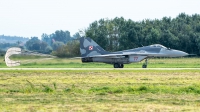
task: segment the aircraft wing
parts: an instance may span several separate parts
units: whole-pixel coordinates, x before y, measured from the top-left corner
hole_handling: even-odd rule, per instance
[[[140,56],[144,56],[151,57],[158,56],[161,54],[155,53],[141,52],[123,52],[123,53],[109,54],[102,55],[98,55],[88,56],[91,57],[99,57],[112,58],[122,58],[128,55],[128,56],[131,55]]]

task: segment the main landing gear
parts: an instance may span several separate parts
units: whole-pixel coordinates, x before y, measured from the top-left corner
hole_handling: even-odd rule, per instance
[[[148,61],[149,60],[145,59],[145,62],[142,66],[142,68],[147,68],[147,65]]]
[[[124,68],[124,64],[115,63],[113,64],[114,68]],[[147,68],[148,60],[149,59],[145,59],[145,63],[143,63],[142,68]]]
[[[123,68],[124,66],[124,64],[114,63],[114,68]]]

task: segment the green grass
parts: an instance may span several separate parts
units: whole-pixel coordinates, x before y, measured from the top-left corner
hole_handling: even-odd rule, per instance
[[[113,65],[109,64],[99,63],[82,63],[80,59],[73,59],[61,58],[49,59],[51,60],[46,59],[36,56],[33,56],[29,57],[11,57],[11,59],[21,61],[21,65],[17,67],[28,68],[113,68]],[[200,68],[200,59],[198,58],[190,58],[186,57],[184,58],[157,58],[149,59],[148,64],[148,68]],[[125,64],[125,68],[141,68],[144,61],[141,61],[143,62],[129,64]],[[0,68],[2,68],[6,67],[3,57],[0,57]]]
[[[28,111],[32,112],[39,111],[100,111],[98,110],[107,111],[164,111],[200,111],[200,71],[198,70],[125,70],[118,70],[74,70],[37,70],[33,71],[29,70],[6,70],[0,71],[0,111]],[[33,57],[12,57],[13,60],[19,60],[23,63],[16,68],[96,68],[113,68],[113,65],[101,63],[83,63],[78,59],[65,59],[57,58],[49,60],[45,60],[40,57],[31,56]],[[155,59],[149,59],[148,68],[200,68],[200,58],[157,58]],[[143,62],[138,63],[126,64],[124,68],[141,68]],[[4,57],[0,57],[0,68],[6,68]]]
[[[33,71],[29,70],[4,70],[0,72],[0,111],[28,111],[32,112],[37,111],[110,111],[182,111],[200,111],[200,70],[101,70],[61,70],[37,70]]]

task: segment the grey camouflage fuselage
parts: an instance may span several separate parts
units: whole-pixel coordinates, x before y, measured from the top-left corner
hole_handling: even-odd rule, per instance
[[[106,51],[95,42],[91,39],[87,37],[87,38],[82,37],[81,39],[80,37],[80,49],[82,60],[82,62],[100,62],[112,64],[116,63],[123,64],[131,63],[135,62],[139,62],[147,58],[152,57],[179,57],[188,55],[188,54],[182,51],[172,49],[168,49],[165,47],[159,44],[156,44],[148,46],[141,47],[133,49],[126,50],[114,52],[110,52]]]

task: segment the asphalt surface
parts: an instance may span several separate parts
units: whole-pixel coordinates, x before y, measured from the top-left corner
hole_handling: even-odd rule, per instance
[[[0,68],[0,70],[200,70],[200,68]]]

